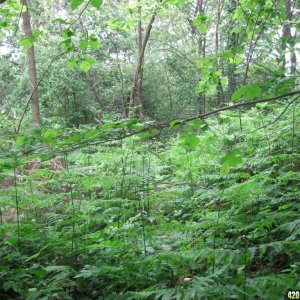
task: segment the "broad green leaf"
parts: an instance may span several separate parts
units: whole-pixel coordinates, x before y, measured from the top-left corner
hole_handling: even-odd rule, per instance
[[[207,124],[203,124],[205,125],[201,126],[201,130],[203,131],[207,131],[209,129],[209,125]]]
[[[98,9],[100,8],[103,2],[103,0],[91,0],[91,5]]]
[[[235,91],[232,96],[232,101],[243,100],[251,100],[257,97],[261,94],[261,90],[258,83],[250,85],[246,85]]]
[[[26,12],[27,11],[27,7],[26,5],[22,5],[21,2],[22,1],[12,1],[8,4],[16,10],[21,11],[19,10],[23,9],[22,12]]]
[[[199,143],[200,143],[200,138],[193,134],[182,134],[180,137],[180,144],[187,146],[192,149],[196,148]]]
[[[80,45],[80,49],[83,51],[85,51],[87,48],[89,44],[89,42],[85,40],[80,40],[79,45]]]
[[[91,64],[89,62],[85,61],[84,61],[80,63],[79,67],[82,71],[87,72],[90,70],[91,66]]]
[[[71,40],[72,39],[67,39],[62,42],[64,50],[70,52],[74,50],[74,46]]]
[[[214,75],[218,77],[220,77],[222,75],[221,71],[217,71],[213,73],[215,74]]]
[[[71,30],[68,28],[64,30],[63,33],[63,37],[66,39],[71,37],[75,35],[75,33]]]
[[[67,66],[70,70],[71,69],[75,67],[77,63],[77,60],[73,57],[71,58],[70,59]]]
[[[203,122],[201,120],[197,119],[195,120],[194,120],[190,122],[189,123],[190,126],[195,129],[199,128],[202,124],[203,126]]]
[[[32,47],[33,46],[33,42],[32,38],[28,37],[25,37],[21,38],[19,42],[20,46],[26,48],[24,49],[28,49]]]
[[[243,159],[241,155],[234,153],[236,152],[232,152],[228,154],[221,159],[221,161],[222,165],[226,163],[228,163],[229,166],[236,166],[242,163]]]
[[[54,138],[58,135],[58,132],[52,129],[48,129],[44,134],[44,138],[48,140],[50,140]]]
[[[243,62],[243,58],[238,56],[236,58],[235,56],[234,63],[237,64],[241,64],[239,63]]]
[[[87,72],[90,70],[91,66],[91,65],[95,63],[95,60],[93,58],[89,57],[85,58],[80,64],[79,67],[82,71]]]
[[[253,84],[255,85],[248,86],[247,97],[248,95],[249,99],[253,99],[257,97],[261,94],[261,90],[258,84]]]
[[[208,29],[206,24],[204,23],[206,19],[206,16],[202,14],[198,14],[194,20],[193,22],[193,26],[197,26],[199,30],[199,31],[201,34],[205,34],[206,33]]]
[[[80,6],[84,1],[85,0],[72,0],[71,4],[70,5],[71,9],[74,10]]]
[[[220,169],[221,173],[225,175],[229,173],[230,171],[230,166],[228,162],[227,161],[222,164]]]
[[[25,144],[27,139],[25,136],[18,136],[16,140],[16,145],[21,146]]]
[[[97,50],[99,46],[99,42],[97,38],[95,37],[97,36],[92,36],[89,41],[89,43],[91,47],[93,50]]]
[[[207,24],[206,26],[204,23],[200,23],[198,26],[199,32],[203,34],[207,32],[208,30]]]
[[[91,57],[87,57],[86,59],[85,57],[85,61],[89,62],[90,64],[94,64],[95,63],[95,59]]]
[[[8,22],[4,21],[0,21],[0,28],[3,28],[8,27],[9,23],[8,25]]]

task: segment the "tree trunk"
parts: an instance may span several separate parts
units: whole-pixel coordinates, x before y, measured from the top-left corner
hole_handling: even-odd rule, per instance
[[[220,24],[221,12],[222,0],[217,0],[216,15],[215,40],[215,56],[217,56],[219,52],[219,30]],[[215,102],[216,106],[218,106],[222,103],[225,102],[221,80],[219,78],[219,81],[217,87],[217,98]],[[218,71],[220,68],[220,64],[218,60]]]
[[[32,100],[32,120],[34,127],[39,128],[41,125],[41,121],[39,107],[38,93],[38,89],[36,88],[37,84],[36,64],[35,59],[35,55],[34,46],[32,45],[27,51],[28,69],[30,88],[30,92],[32,96],[31,98]],[[20,2],[25,8],[26,6],[26,11],[22,12],[23,28],[24,33],[25,37],[30,38],[32,37],[32,32],[30,19],[30,15],[28,9],[28,5],[27,0],[20,0]]]
[[[206,54],[206,36],[199,33],[198,42],[198,55],[199,59],[204,58],[205,58]],[[199,95],[200,105],[200,113],[205,113],[206,111],[206,97],[205,92],[203,92]],[[203,14],[205,13],[205,5],[203,0],[198,0],[197,3],[197,12]],[[202,71],[200,68],[199,73],[199,78],[203,77],[202,76]]]
[[[215,31],[216,29],[215,36],[215,55],[217,55],[219,51],[219,27],[220,23],[221,9],[221,0],[217,0],[217,4],[216,19],[216,26]]]
[[[141,14],[141,8],[139,8],[139,14],[140,16],[137,28],[138,52],[138,58],[137,65],[134,77],[132,81],[131,87],[131,91],[129,107],[129,117],[135,117],[139,116],[142,120],[144,117],[144,111],[142,95],[143,79],[143,69],[144,57],[147,44],[149,39],[153,24],[155,20],[156,16],[156,10],[151,16],[147,27],[143,37],[142,31]]]
[[[227,98],[229,102],[230,100],[232,95],[236,89],[237,85],[236,80],[235,70],[236,72],[236,65],[234,64],[228,63],[227,70],[228,87],[227,92]],[[231,51],[234,55],[235,50],[234,50],[237,45],[238,39],[238,37],[236,33],[231,31],[233,30],[234,25],[232,22],[228,29],[228,40],[227,49]],[[230,16],[234,16],[233,15],[236,9],[237,4],[236,0],[231,0],[229,4],[230,6],[228,12]]]
[[[286,64],[287,64],[285,55],[287,50],[289,51],[290,55],[290,72],[291,74],[295,74],[297,61],[295,50],[295,46],[296,32],[294,37],[292,36],[290,24],[286,24],[283,26],[282,41],[282,49],[283,53],[282,57],[283,63],[283,70],[285,75],[286,69]],[[288,22],[292,21],[293,17],[292,8],[292,0],[285,0],[285,5],[286,21]]]

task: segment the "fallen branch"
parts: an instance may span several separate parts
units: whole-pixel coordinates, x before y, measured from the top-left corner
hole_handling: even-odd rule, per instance
[[[233,105],[227,106],[208,112],[189,118],[182,120],[172,120],[166,123],[163,123],[151,125],[140,130],[139,131],[127,132],[119,136],[109,137],[104,138],[104,139],[91,142],[84,141],[80,142],[74,147],[65,149],[56,153],[64,153],[76,150],[86,146],[90,146],[102,144],[109,142],[115,141],[122,140],[126,138],[146,132],[153,129],[160,130],[170,127],[170,122],[177,122],[173,125],[182,125],[190,121],[199,119],[203,120],[206,117],[212,115],[228,110],[239,108],[241,107],[254,105],[259,103],[263,103],[275,101],[284,98],[292,96],[299,95],[300,94],[300,90],[268,98],[254,100],[252,101],[238,103]]]

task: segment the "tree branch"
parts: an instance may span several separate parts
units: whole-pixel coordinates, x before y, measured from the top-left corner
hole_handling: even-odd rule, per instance
[[[285,113],[288,109],[294,102],[300,98],[299,96],[295,98],[290,102],[288,104],[280,114],[280,115],[276,117],[273,121],[268,123],[265,125],[258,128],[251,132],[252,133],[253,133],[259,130],[267,127],[271,125],[276,123]]]
[[[208,112],[189,118],[182,120],[172,120],[166,123],[155,124],[144,128],[138,131],[131,132],[127,132],[116,137],[108,137],[101,140],[93,141],[88,142],[90,143],[82,142],[79,143],[73,147],[59,151],[57,153],[63,153],[76,150],[85,146],[90,145],[96,145],[103,144],[107,142],[122,140],[129,137],[142,133],[146,132],[152,129],[162,130],[162,129],[170,127],[170,122],[176,121],[176,125],[182,125],[190,121],[199,119],[203,119],[208,116],[212,115],[228,110],[239,108],[241,107],[254,105],[260,103],[265,103],[275,101],[284,98],[292,96],[299,95],[300,94],[300,90],[295,91],[280,95],[268,98],[260,99],[252,101],[238,103],[230,106],[226,106],[212,111]]]

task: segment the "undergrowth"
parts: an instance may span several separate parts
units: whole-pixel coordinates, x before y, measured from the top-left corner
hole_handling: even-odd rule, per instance
[[[114,122],[105,124],[102,129],[84,128],[72,133],[52,129],[19,137],[16,141],[2,143],[0,184],[1,225],[0,230],[0,299],[182,299],[283,299],[289,289],[299,289],[300,255],[299,189],[300,185],[299,140],[300,132],[299,119],[300,111],[295,104],[276,123],[272,122],[283,108],[279,105],[259,105],[240,115],[234,112],[201,122],[191,122],[184,126],[178,126],[154,136],[144,134],[113,141],[113,134],[120,129]],[[105,142],[99,145],[92,142],[81,146],[78,134],[90,141],[106,130]],[[42,136],[47,145],[42,144],[36,136]]]

